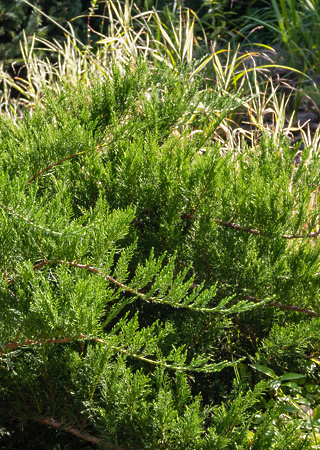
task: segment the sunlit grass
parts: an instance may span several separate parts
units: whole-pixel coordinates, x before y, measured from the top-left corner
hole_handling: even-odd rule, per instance
[[[190,79],[196,76],[202,76],[204,86],[217,88],[221,95],[236,94],[239,102],[239,110],[230,112],[222,121],[216,133],[216,138],[225,148],[238,149],[243,138],[255,145],[262,132],[272,133],[276,141],[283,133],[292,140],[293,134],[298,131],[306,142],[317,147],[319,143],[318,137],[314,139],[305,127],[303,134],[295,122],[294,114],[289,105],[289,96],[280,93],[279,83],[272,78],[272,73],[277,67],[274,61],[277,54],[271,46],[251,44],[249,52],[245,47],[227,45],[226,49],[220,47],[221,43],[214,41],[209,44],[200,19],[194,11],[178,6],[172,16],[162,15],[156,10],[142,12],[137,9],[127,0],[123,4],[117,0],[106,2],[103,20],[109,23],[108,34],[103,34],[96,30],[90,30],[98,39],[92,46],[81,43],[76,36],[70,23],[65,31],[66,37],[64,44],[35,37],[28,41],[26,36],[21,44],[21,59],[26,76],[19,76],[12,77],[2,69],[0,73],[1,85],[1,110],[15,119],[22,108],[32,109],[35,103],[40,101],[44,88],[59,92],[65,84],[90,83],[90,77],[112,76],[109,68],[112,61],[122,67],[130,62],[134,65],[139,58],[147,59],[155,65],[160,61],[174,70],[181,64],[188,64],[190,68]],[[89,12],[90,18],[95,16],[97,2],[93,1]],[[293,97],[298,89],[293,87],[291,93]],[[303,75],[298,69],[294,69],[299,75]],[[298,94],[304,96],[303,88]],[[62,26],[51,19],[60,28]]]

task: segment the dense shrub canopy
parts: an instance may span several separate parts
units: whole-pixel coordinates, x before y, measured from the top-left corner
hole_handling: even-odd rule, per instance
[[[307,433],[299,429],[299,422],[273,422],[280,405],[266,407],[258,428],[255,418],[268,384],[258,383],[258,370],[274,379],[286,372],[298,372],[301,376],[316,377],[317,368],[308,358],[319,344],[319,295],[317,209],[312,204],[319,181],[318,155],[305,151],[298,166],[294,164],[294,151],[286,140],[277,142],[264,136],[254,149],[244,141],[241,152],[226,152],[214,137],[224,115],[238,106],[238,98],[201,86],[201,80],[189,79],[189,67],[174,70],[141,62],[121,68],[115,64],[110,74],[91,81],[91,86],[66,87],[60,96],[48,90],[35,110],[16,123],[3,117],[0,124],[1,144],[1,232],[1,385],[0,406],[2,418],[35,421],[68,431],[91,441],[135,448],[247,448],[252,441],[256,448],[280,448],[290,438],[291,448],[299,448]],[[217,406],[226,395],[231,400],[229,406]]]
[[[23,0],[4,4],[2,16],[8,17],[8,27],[0,27],[2,57],[0,103],[0,328],[0,447],[48,448],[223,449],[316,449],[320,443],[319,330],[319,129],[313,133],[301,125],[300,111],[288,116],[288,108],[302,104],[317,111],[317,96],[306,94],[301,102],[301,86],[313,90],[312,78],[318,66],[317,2],[198,2],[108,1],[48,2]],[[280,86],[288,93],[288,81],[279,79],[281,67],[270,64],[271,47],[254,43],[268,36],[267,43],[278,41],[280,58],[299,59],[292,99],[279,96]],[[22,58],[15,63],[23,70],[4,72],[21,50]]]

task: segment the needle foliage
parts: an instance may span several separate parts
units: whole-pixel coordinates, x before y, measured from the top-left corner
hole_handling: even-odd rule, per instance
[[[0,413],[4,442],[16,422],[26,429],[35,422],[52,430],[51,439],[56,442],[63,432],[105,448],[141,448],[222,449],[313,448],[316,422],[302,422],[288,399],[283,398],[282,405],[267,403],[275,387],[259,378],[270,375],[266,366],[276,361],[276,371],[294,371],[293,363],[307,370],[305,353],[317,352],[320,340],[311,333],[319,327],[319,251],[316,194],[319,183],[319,155],[306,149],[298,166],[288,141],[263,137],[255,148],[243,141],[242,152],[226,151],[216,138],[217,129],[228,113],[238,107],[240,98],[206,86],[200,77],[191,77],[194,67],[151,64],[139,61],[121,66],[113,63],[111,70],[74,87],[65,86],[58,95],[46,88],[34,111],[16,120],[0,118],[0,315]],[[287,358],[285,368],[280,362],[291,343],[300,346],[292,359]],[[275,325],[285,346],[277,355]],[[299,329],[308,330],[305,343],[298,340]],[[316,377],[316,367],[309,368],[309,377]],[[283,331],[289,321],[291,329],[287,337]]]

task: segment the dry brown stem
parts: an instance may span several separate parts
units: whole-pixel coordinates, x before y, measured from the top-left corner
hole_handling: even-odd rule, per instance
[[[40,423],[61,430],[65,431],[74,435],[84,440],[100,446],[100,448],[103,448],[115,450],[120,448],[112,444],[107,443],[102,439],[91,435],[85,432],[79,430],[78,428],[70,426],[65,427],[62,422],[48,417],[43,417],[40,419]]]
[[[27,181],[27,185],[34,181],[34,180],[40,176],[44,173],[49,171],[52,168],[64,162],[77,156],[82,155],[87,152],[92,150],[87,150],[85,151],[76,153],[68,156],[62,159],[55,163],[53,163],[40,171]]]
[[[225,222],[217,219],[213,219],[215,223],[238,230],[247,232],[256,235],[268,235],[268,233],[250,228],[246,228],[240,225],[230,222]],[[280,237],[286,239],[299,239],[307,237],[309,238],[316,237],[320,234],[320,230],[316,232],[303,235],[299,234],[295,234],[289,235],[281,234]]]
[[[274,307],[285,310],[289,310],[298,312],[309,315],[315,317],[319,317],[320,313],[319,313],[315,311],[293,305],[290,304],[286,305],[275,302],[266,303],[266,305],[270,307]],[[256,303],[260,303],[262,300],[255,298],[257,297],[249,296],[244,296],[245,299]]]

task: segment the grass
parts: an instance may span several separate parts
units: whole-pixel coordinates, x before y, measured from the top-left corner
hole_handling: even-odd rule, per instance
[[[289,65],[305,72],[319,73],[320,66],[319,65],[320,37],[318,31],[320,20],[319,8],[320,4],[318,0],[271,0],[264,9],[249,17],[243,18],[248,22],[244,30],[252,29],[252,23],[256,26],[269,30],[272,42],[277,42],[279,50],[279,56],[284,55],[289,62]]]
[[[26,76],[11,77],[2,70],[0,76],[2,86],[1,93],[1,111],[16,119],[21,113],[22,106],[32,110],[34,103],[39,101],[45,87],[58,91],[62,89],[65,84],[90,83],[90,77],[102,74],[111,76],[109,69],[111,60],[122,66],[131,60],[134,65],[138,58],[164,62],[174,70],[177,65],[186,63],[194,65],[189,78],[201,73],[207,86],[211,84],[219,87],[221,95],[238,93],[239,109],[224,119],[216,136],[218,140],[224,139],[226,147],[236,148],[243,136],[254,142],[261,131],[266,128],[266,117],[271,116],[271,131],[278,137],[282,134],[302,133],[294,121],[288,98],[306,98],[303,89],[288,86],[292,93],[288,96],[280,93],[282,85],[272,75],[279,67],[275,62],[277,54],[272,47],[261,44],[250,44],[250,52],[246,44],[221,48],[221,43],[216,40],[209,42],[201,21],[195,12],[179,5],[171,16],[167,13],[162,15],[156,10],[141,12],[128,0],[123,5],[117,0],[106,3],[104,9],[106,16],[101,19],[109,23],[107,36],[91,29],[99,38],[92,48],[83,44],[75,36],[71,23],[65,31],[66,39],[64,44],[34,37],[30,41],[25,37],[21,45],[21,60]],[[97,2],[92,2],[89,18],[95,17]],[[283,26],[289,22],[284,16]],[[307,130],[302,134],[304,138],[309,134]],[[299,76],[303,73],[293,68]],[[31,5],[27,0],[23,0],[26,4]],[[317,138],[313,145],[317,145]]]

